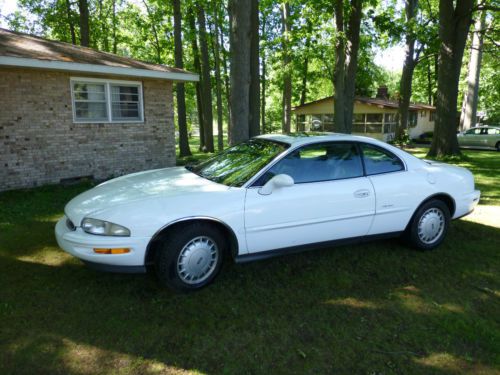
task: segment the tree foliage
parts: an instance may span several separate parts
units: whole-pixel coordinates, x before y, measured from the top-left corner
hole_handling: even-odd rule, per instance
[[[400,45],[411,37],[415,42],[413,68],[408,101],[451,106],[446,121],[451,121],[451,114],[461,102],[461,93],[455,101],[439,102],[438,85],[440,74],[438,67],[443,63],[438,51],[443,44],[443,33],[439,36],[437,31],[451,27],[440,14],[440,5],[454,3],[450,0],[420,0],[414,18],[407,19],[401,2],[397,0],[377,0],[363,1],[359,33],[359,46],[355,63],[350,67],[353,37],[349,20],[359,1],[343,0],[282,0],[252,0],[247,2],[258,6],[257,11],[258,37],[248,47],[259,54],[250,63],[253,77],[259,76],[251,88],[252,95],[244,105],[253,108],[252,115],[245,120],[249,137],[261,131],[270,132],[293,128],[293,119],[288,113],[294,106],[335,94],[334,85],[336,77],[352,90],[335,93],[342,99],[351,98],[355,95],[373,97],[378,86],[387,85],[393,99],[401,98],[402,88],[399,73],[387,71],[373,63],[376,52],[389,46]],[[92,48],[157,63],[175,66],[174,1],[158,0],[18,0],[19,11],[5,17],[11,29],[76,44],[88,44]],[[202,148],[212,150],[212,121],[217,121],[218,132],[231,132],[229,124],[238,113],[231,112],[231,74],[234,70],[234,51],[230,51],[232,16],[229,10],[229,0],[182,0],[180,9],[183,67],[201,75],[201,84],[185,84],[186,133],[195,133],[199,128]],[[457,4],[466,3],[470,5],[463,17],[485,8],[490,27],[484,31],[484,52],[479,83],[479,111],[486,112],[489,122],[500,121],[500,99],[498,11],[493,0],[457,0]],[[85,34],[83,4],[88,8],[88,39]],[[463,59],[459,53],[454,58],[460,60],[458,66],[467,66],[469,46]],[[353,68],[353,74],[340,80],[341,67],[346,72]],[[237,7],[244,8],[244,0],[230,0]],[[346,111],[348,124],[352,105],[348,103]],[[344,16],[342,22],[336,22],[341,10]],[[222,137],[218,137],[218,147],[222,148]],[[465,69],[462,69],[461,82],[465,80]],[[183,154],[188,154],[184,138]],[[444,133],[437,131],[438,137],[445,137]],[[242,10],[250,13],[250,7]],[[458,92],[463,93],[463,84]]]

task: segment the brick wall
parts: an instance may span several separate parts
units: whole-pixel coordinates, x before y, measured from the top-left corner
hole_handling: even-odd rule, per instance
[[[144,123],[115,123],[83,124],[73,123],[70,82],[72,76],[131,80],[140,81],[129,77],[108,77],[39,70],[0,68],[0,190],[30,187],[46,184],[58,183],[63,179],[85,176],[92,176],[98,180],[142,170],[171,166],[175,164],[175,148],[172,94],[172,83],[167,81],[143,79]]]

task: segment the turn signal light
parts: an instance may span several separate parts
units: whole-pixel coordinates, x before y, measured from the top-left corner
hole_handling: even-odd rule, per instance
[[[100,254],[122,254],[129,253],[131,249],[127,248],[93,248],[94,252]]]

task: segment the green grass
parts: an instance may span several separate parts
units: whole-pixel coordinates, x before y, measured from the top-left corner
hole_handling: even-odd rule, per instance
[[[335,248],[277,258],[245,265],[227,264],[213,285],[195,294],[177,295],[159,287],[153,277],[146,275],[123,275],[99,273],[86,268],[81,262],[58,249],[53,234],[54,225],[68,199],[91,186],[86,184],[70,187],[56,186],[0,193],[0,374],[118,374],[194,373],[211,374],[352,374],[411,374],[498,373],[500,366],[500,229],[480,223],[461,220],[453,222],[447,239],[438,250],[426,253],[411,251],[395,240]],[[487,205],[500,205],[498,188],[500,179],[494,169],[500,162],[500,153],[467,151],[467,162],[461,162],[475,172],[478,185]]]
[[[182,165],[193,164],[210,158],[214,154],[200,151],[200,138],[192,136],[189,140],[190,146],[190,150],[192,154],[191,156],[181,157],[179,155],[179,146],[176,142],[177,160],[177,165]],[[227,137],[224,137],[224,148],[228,148],[228,142]],[[217,151],[217,136],[214,139],[214,146]]]

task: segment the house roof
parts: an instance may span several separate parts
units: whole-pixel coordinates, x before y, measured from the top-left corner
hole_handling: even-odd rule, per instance
[[[399,103],[397,101],[385,99],[377,98],[355,97],[355,102],[362,103],[370,105],[378,106],[384,108],[396,109],[399,107]],[[296,110],[300,109],[323,102],[328,101],[334,101],[333,95],[328,97],[324,98],[297,106],[291,110]],[[417,103],[410,103],[410,110],[435,110],[435,107],[429,105]]]
[[[117,75],[153,78],[177,81],[199,81],[198,75],[187,71],[158,64],[153,64],[114,54],[95,50],[90,48],[78,46],[63,42],[46,39],[0,28],[0,66],[9,66],[35,68]]]

